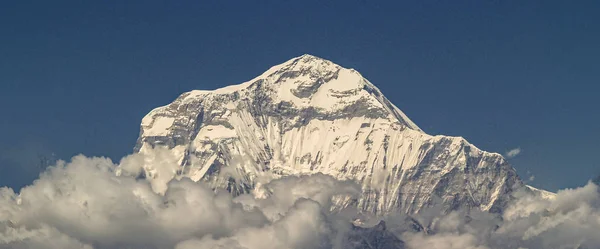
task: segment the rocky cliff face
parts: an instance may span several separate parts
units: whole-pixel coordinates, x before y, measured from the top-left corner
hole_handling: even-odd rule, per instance
[[[170,104],[152,110],[142,121],[140,134],[135,150],[156,157],[156,147],[166,147],[168,155],[178,160],[179,168],[162,169],[156,164],[148,164],[144,170],[144,176],[154,182],[158,192],[162,190],[159,183],[180,177],[188,177],[196,181],[206,181],[216,188],[224,188],[235,195],[252,191],[268,179],[288,175],[323,173],[344,180],[354,180],[364,188],[360,198],[335,200],[339,207],[352,205],[367,213],[379,215],[394,211],[413,213],[434,205],[441,205],[446,211],[461,208],[476,208],[487,211],[500,212],[509,199],[509,193],[523,185],[514,170],[500,154],[482,151],[460,137],[432,136],[425,133],[401,111],[385,98],[377,88],[353,69],[347,69],[326,60],[309,55],[303,55],[276,66],[248,82],[211,91],[192,91],[183,94]]]

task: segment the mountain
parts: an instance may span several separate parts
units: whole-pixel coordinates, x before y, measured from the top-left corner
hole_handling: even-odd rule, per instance
[[[556,198],[556,193],[554,193],[544,190],[538,189],[534,187],[527,185],[524,190],[528,193],[541,198],[544,199],[552,200]]]
[[[269,179],[279,176],[319,173],[331,175],[342,180],[355,180],[364,190],[358,199],[340,198],[334,201],[338,207],[355,206],[364,213],[383,215],[390,212],[414,213],[437,204],[447,211],[462,208],[475,208],[492,212],[500,212],[508,202],[512,191],[524,186],[514,170],[500,154],[482,151],[461,137],[455,137],[426,134],[372,84],[357,71],[339,66],[330,61],[310,55],[303,55],[273,67],[250,81],[211,91],[196,90],[184,93],[171,103],[153,110],[143,118],[135,151],[154,159],[170,157],[178,161],[178,168],[166,168],[156,163],[148,163],[144,168],[143,176],[151,181],[156,191],[164,191],[166,182],[174,178],[188,177],[195,181],[207,181],[213,188],[225,188],[234,195],[251,192]],[[157,148],[168,148],[164,152]]]
[[[341,248],[351,248],[388,249],[401,249],[405,248],[404,242],[398,239],[394,234],[387,230],[386,226],[384,221],[380,221],[377,225],[369,228],[362,227],[353,225],[351,230],[348,232],[347,239],[343,240],[342,243]]]

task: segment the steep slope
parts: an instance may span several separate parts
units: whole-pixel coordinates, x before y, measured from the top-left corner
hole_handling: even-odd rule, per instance
[[[394,210],[412,214],[432,205],[441,204],[447,210],[462,208],[477,208],[498,213],[504,207],[512,190],[522,186],[514,170],[501,155],[480,150],[460,137],[436,136],[427,135],[401,111],[386,99],[377,88],[353,69],[347,69],[326,60],[309,55],[303,55],[276,66],[248,82],[211,91],[192,91],[183,94],[170,104],[153,110],[142,120],[140,135],[135,150],[154,158],[161,156],[155,148],[166,147],[168,155],[178,160],[179,168],[165,169],[150,163],[144,169],[146,177],[152,180],[157,191],[163,191],[164,183],[175,177],[188,177],[196,181],[206,181],[216,188],[225,188],[234,195],[258,189],[265,179],[292,174],[324,173],[340,179],[351,179],[362,185],[363,193],[358,200],[338,199],[338,207],[354,205],[366,213],[383,214]]]
[[[545,199],[551,200],[555,199],[556,195],[556,193],[554,193],[544,190],[538,189],[534,187],[527,185],[525,186],[525,190],[532,194],[533,196],[537,196],[542,198]]]

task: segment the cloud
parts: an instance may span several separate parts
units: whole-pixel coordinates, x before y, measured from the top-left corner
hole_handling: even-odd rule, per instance
[[[512,149],[507,152],[506,152],[505,156],[508,158],[513,158],[520,154],[521,153],[521,149],[519,148],[515,148],[513,149]]]
[[[429,236],[422,234],[409,234],[404,238],[407,242],[407,246],[410,248],[419,248],[450,249],[490,249],[487,247],[482,245],[478,245],[477,238],[470,234],[461,234],[443,233],[441,234],[437,234],[434,236]]]
[[[224,191],[215,192],[202,182],[196,183],[188,179],[174,180],[166,183],[166,188],[151,185],[147,180],[132,177],[144,161],[134,156],[125,158],[120,167],[107,158],[90,158],[79,155],[68,162],[60,161],[41,175],[33,184],[22,189],[19,195],[9,188],[0,188],[0,248],[201,248],[206,244],[211,248],[221,246],[225,248],[316,248],[331,244],[337,230],[335,217],[330,215],[331,201],[334,196],[355,195],[359,187],[349,181],[337,181],[332,177],[323,175],[301,176],[278,179],[261,186],[262,196],[244,195],[234,198]]]
[[[351,181],[340,181],[322,174],[307,176],[290,176],[268,181],[256,187],[253,193],[233,197],[224,191],[215,191],[202,182],[193,182],[189,179],[173,180],[153,185],[137,175],[148,159],[134,155],[123,159],[119,165],[106,158],[75,156],[70,162],[60,161],[40,175],[39,179],[16,194],[11,188],[0,188],[0,248],[105,249],[173,248],[181,249],[216,248],[346,248],[363,242],[350,242],[347,233],[359,231],[350,222],[358,216],[353,209],[340,210],[339,207],[351,203],[361,188]],[[559,191],[554,198],[544,198],[525,191],[517,191],[503,214],[492,214],[475,210],[459,210],[449,213],[441,213],[439,207],[432,207],[416,215],[394,214],[377,218],[385,221],[388,233],[395,233],[408,249],[431,248],[443,249],[464,248],[478,249],[499,248],[600,248],[600,238],[596,235],[600,228],[600,188],[591,182],[583,187]],[[165,158],[152,158],[153,163],[175,163]],[[376,230],[353,237],[364,239],[367,234],[383,234]],[[366,225],[378,223],[365,221]],[[176,168],[167,164],[166,169]]]
[[[428,233],[410,231],[402,234],[401,238],[406,242],[408,247],[413,249],[424,248],[448,249],[455,248],[527,248],[531,249],[544,248],[600,248],[600,238],[596,235],[600,229],[600,192],[598,186],[590,182],[581,188],[561,190],[557,193],[555,198],[545,198],[533,195],[526,191],[516,193],[516,199],[505,211],[502,215],[492,214],[474,211],[458,211],[447,214],[439,214],[426,224],[429,229]]]
[[[318,203],[312,200],[302,199],[294,204],[285,216],[271,224],[260,228],[254,227],[243,228],[232,236],[218,239],[209,236],[201,239],[194,239],[182,242],[176,246],[176,249],[219,248],[270,248],[274,249],[281,248],[325,248],[328,244],[328,235],[332,233],[332,228]]]

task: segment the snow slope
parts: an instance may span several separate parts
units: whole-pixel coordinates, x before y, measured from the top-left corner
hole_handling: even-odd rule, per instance
[[[329,61],[310,55],[304,55],[275,66],[248,82],[211,91],[193,91],[182,94],[170,104],[154,109],[142,121],[141,130],[135,151],[153,156],[156,147],[167,147],[181,168],[165,170],[156,164],[145,165],[145,176],[160,185],[173,178],[188,177],[196,181],[206,181],[216,188],[225,188],[234,195],[259,190],[262,183],[268,179],[285,175],[324,173],[340,179],[351,179],[363,186],[363,192],[359,199],[336,199],[337,207],[355,206],[364,212],[379,215],[394,211],[413,213],[434,205],[442,205],[446,211],[461,208],[476,208],[487,211],[500,212],[509,200],[511,191],[524,186],[513,169],[500,154],[482,151],[461,137],[433,136],[425,133],[385,97],[378,89],[355,70],[344,68]]]

